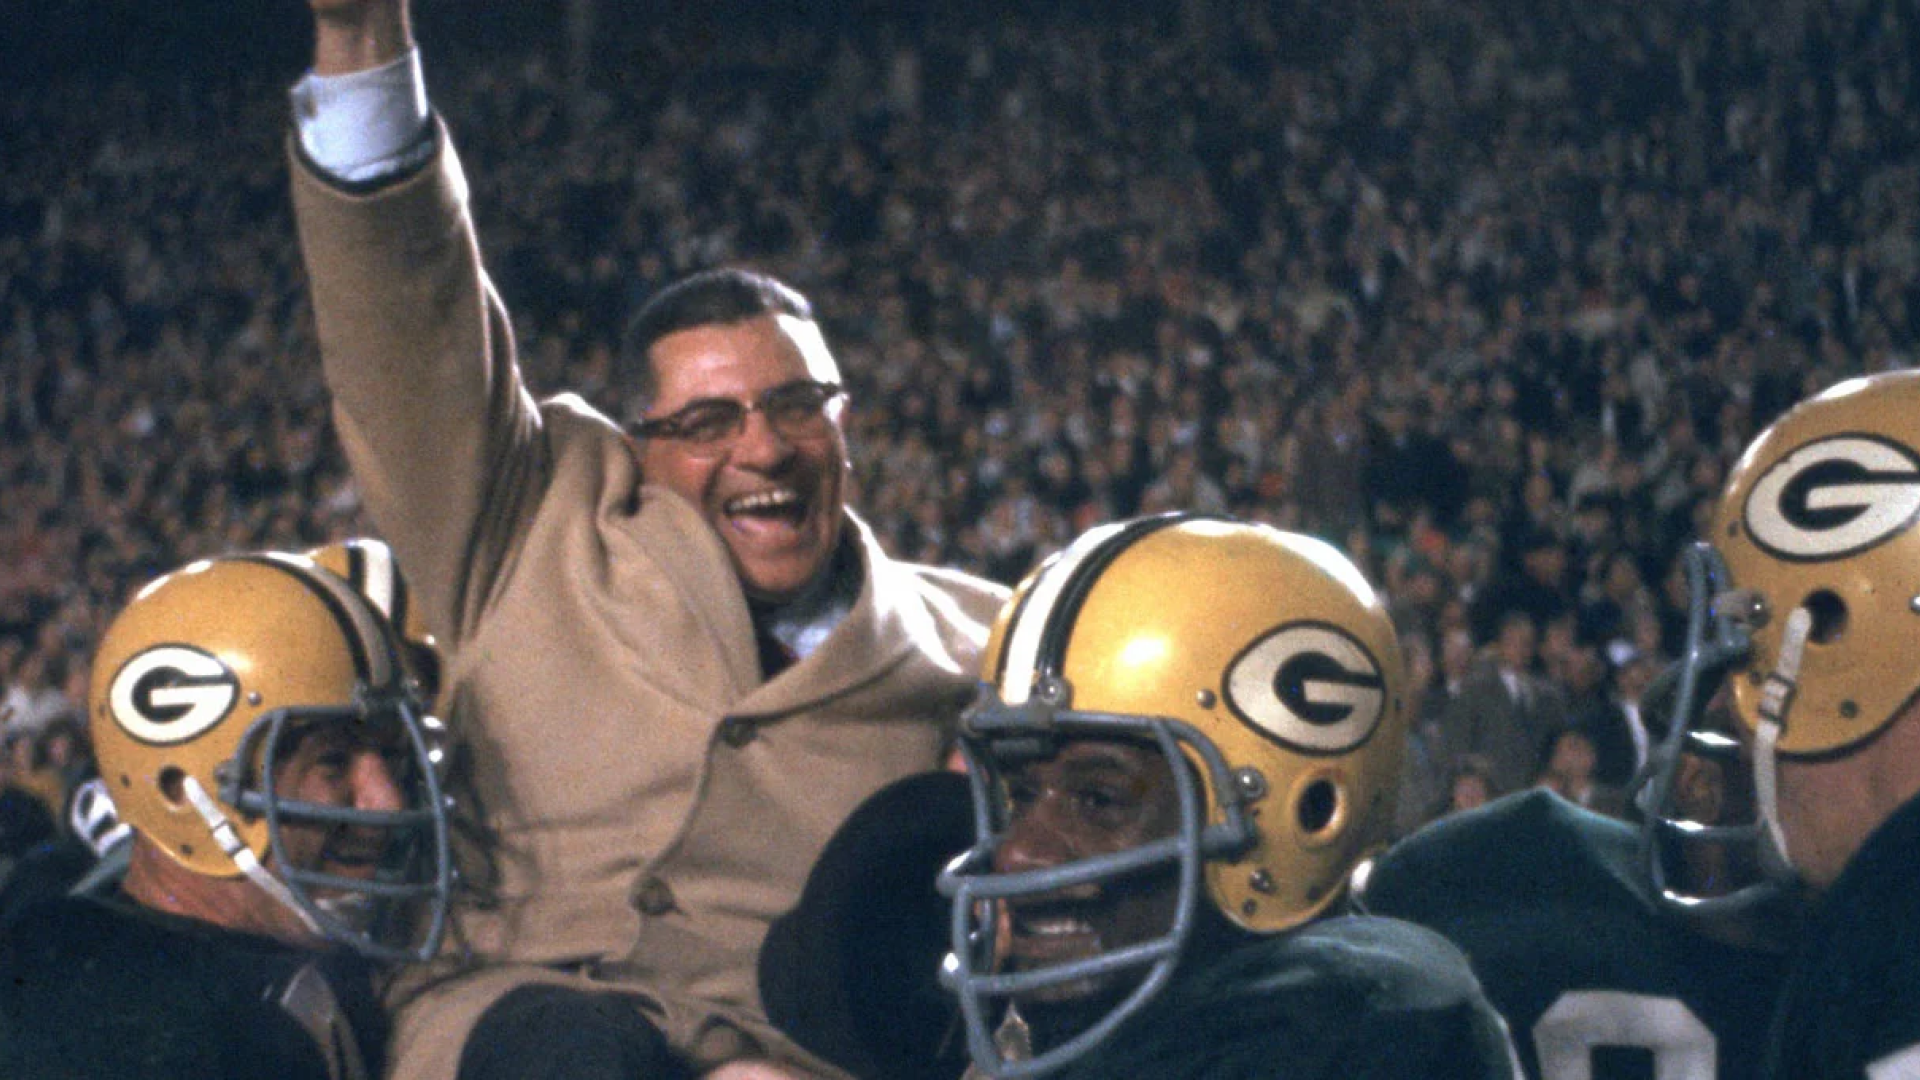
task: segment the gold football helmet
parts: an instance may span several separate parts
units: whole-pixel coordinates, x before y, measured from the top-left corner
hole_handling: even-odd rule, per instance
[[[196,562],[147,584],[114,620],[96,651],[89,705],[90,728],[100,772],[121,819],[188,871],[215,877],[244,876],[296,912],[314,932],[381,958],[426,958],[438,948],[452,883],[445,811],[433,762],[438,751],[421,722],[423,706],[406,677],[395,635],[382,616],[356,589],[303,556],[264,553]],[[317,724],[347,724],[399,749],[394,779],[409,801],[398,812],[326,806],[281,799],[274,790],[275,768],[303,731]],[[281,828],[291,821],[387,830],[388,865],[369,880],[327,874],[293,865],[282,843]]]
[[[1761,843],[1759,863],[1772,879],[1735,899],[1750,904],[1792,877],[1785,840],[1778,827],[1774,782],[1776,757],[1817,757],[1845,753],[1891,724],[1920,687],[1912,640],[1920,628],[1920,527],[1920,372],[1904,371],[1848,380],[1806,400],[1782,415],[1747,448],[1730,475],[1706,539],[1687,554],[1693,604],[1686,653],[1676,670],[1675,715],[1668,738],[1676,744],[1693,737],[1709,701],[1724,682],[1734,718],[1750,737],[1757,821],[1744,827],[1747,840]],[[1666,822],[1672,803],[1670,764],[1651,784],[1649,818]],[[1668,899],[1712,911],[1728,904],[1670,895]],[[1657,824],[1656,844],[1690,831]]]
[[[421,695],[431,708],[438,706],[441,687],[442,654],[436,637],[427,629],[391,549],[384,541],[371,537],[351,537],[311,549],[304,554],[360,591],[400,634],[408,673],[419,683]]]
[[[1308,922],[1343,896],[1351,869],[1386,839],[1392,821],[1406,727],[1403,658],[1383,602],[1349,560],[1323,541],[1259,525],[1182,514],[1105,525],[1086,534],[1021,582],[998,619],[986,646],[983,692],[961,721],[961,745],[974,786],[978,842],[942,874],[941,888],[953,901],[953,949],[943,976],[960,998],[975,1062],[994,1077],[1036,1076],[1091,1048],[1159,991],[1170,975],[1202,901],[1248,932],[1278,933]],[[1019,873],[994,873],[993,854],[1008,821],[1001,770],[1073,736],[1126,739],[1159,747],[1171,762],[1184,820],[1174,836],[1143,847]],[[1156,864],[1179,867],[1179,906],[1171,932],[1148,946],[1013,974],[992,973],[996,903],[1135,873]],[[988,1002],[1121,967],[1146,967],[1147,975],[1122,1004],[1070,1041],[1028,1062],[1004,1062],[993,1044]]]

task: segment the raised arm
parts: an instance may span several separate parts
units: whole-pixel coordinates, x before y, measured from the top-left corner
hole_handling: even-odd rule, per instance
[[[540,495],[546,474],[541,418],[518,373],[509,321],[482,268],[460,168],[444,138],[436,137],[405,0],[310,0],[315,22],[314,69],[292,91],[298,149],[292,169],[294,204],[327,386],[333,398],[336,431],[375,524],[406,566],[429,626],[450,646],[465,636]]]

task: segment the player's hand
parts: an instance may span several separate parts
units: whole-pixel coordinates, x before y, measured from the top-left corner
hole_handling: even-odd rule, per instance
[[[408,0],[307,0],[315,18],[315,48],[313,70],[320,75],[337,75],[382,65],[400,57],[412,46]]]
[[[317,19],[337,23],[358,24],[377,17],[390,17],[406,7],[405,0],[309,0],[309,6]]]

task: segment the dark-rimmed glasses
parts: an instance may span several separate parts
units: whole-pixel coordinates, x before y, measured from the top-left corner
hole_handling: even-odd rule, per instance
[[[810,380],[798,380],[770,388],[749,401],[726,398],[697,399],[668,416],[629,423],[629,430],[639,438],[681,440],[693,454],[718,454],[731,445],[743,433],[748,413],[759,411],[777,433],[790,440],[817,438],[831,430],[828,405],[844,392],[840,384]]]

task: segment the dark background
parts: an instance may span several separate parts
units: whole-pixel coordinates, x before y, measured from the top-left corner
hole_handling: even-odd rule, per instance
[[[56,74],[80,71],[151,73],[161,77],[182,72],[209,79],[281,71],[296,76],[306,63],[311,37],[305,4],[299,0],[177,0],[171,3],[134,0],[48,0],[44,3],[0,2],[0,86],[25,87]],[[992,18],[1009,11],[1070,13],[1099,10],[1107,5],[1077,0],[1036,5],[997,0],[937,3],[932,0],[839,0],[830,4],[797,0],[715,0],[685,5],[619,0],[583,0],[594,9],[605,51],[655,26],[726,33],[748,24],[761,28],[804,23],[814,29],[854,35],[913,32],[931,21],[961,22]],[[563,48],[568,0],[427,0],[414,6],[417,32],[425,41],[539,41]]]

